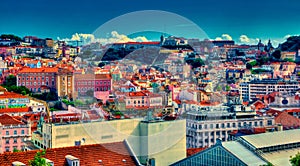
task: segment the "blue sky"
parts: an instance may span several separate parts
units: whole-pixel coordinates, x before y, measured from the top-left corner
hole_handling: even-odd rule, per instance
[[[28,0],[26,1],[14,0],[1,1],[1,18],[0,33],[11,33],[22,36],[27,35],[33,35],[42,37],[63,38],[69,38],[75,33],[92,33],[100,26],[106,22],[121,15],[131,12],[143,10],[161,10],[175,13],[192,21],[202,28],[209,37],[213,39],[220,37],[224,34],[228,34],[235,40],[239,40],[242,34],[251,40],[255,40],[257,38],[278,40],[289,34],[293,35],[300,34],[300,10],[299,12],[300,1],[296,0],[255,0],[249,1],[225,0],[209,0],[205,1],[197,0],[150,0],[146,1],[142,0],[75,0],[71,1],[55,0]]]

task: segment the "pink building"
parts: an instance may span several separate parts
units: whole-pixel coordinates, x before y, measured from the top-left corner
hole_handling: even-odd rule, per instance
[[[162,103],[162,96],[158,94],[152,93],[148,91],[142,91],[138,92],[127,92],[125,95],[125,107],[128,109],[132,108],[136,109],[140,109],[157,108],[162,108],[163,104]]]
[[[28,139],[30,136],[31,131],[30,130],[30,125],[24,123],[9,115],[5,114],[0,116],[0,131],[1,135],[0,144],[1,145],[0,152],[1,153],[10,151],[11,152],[15,149],[22,150],[26,149],[25,148],[24,140]]]
[[[53,90],[56,90],[57,80],[58,68],[43,67],[39,68],[27,68],[25,67],[19,71],[17,75],[17,85],[20,86],[24,86],[31,90],[33,92],[41,92],[41,86],[46,86]]]
[[[0,54],[6,54],[7,48],[8,47],[0,47]]]
[[[75,87],[75,91],[79,92],[78,93],[78,95],[86,95],[86,92],[90,90],[94,91],[95,92],[101,91],[102,92],[106,91],[110,91],[112,86],[112,82],[111,75],[109,74],[88,74],[74,73]]]

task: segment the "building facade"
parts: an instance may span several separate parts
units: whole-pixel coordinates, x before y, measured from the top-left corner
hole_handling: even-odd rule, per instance
[[[20,86],[24,86],[31,90],[32,92],[37,93],[41,92],[41,86],[46,86],[50,88],[51,90],[56,91],[57,89],[57,80],[58,68],[54,68],[43,67],[39,68],[24,68],[19,71],[17,75],[17,85]]]
[[[244,101],[251,100],[253,100],[257,98],[257,95],[265,95],[269,94],[273,92],[288,92],[297,91],[295,90],[299,89],[299,83],[296,81],[291,81],[293,80],[286,81],[282,79],[257,79],[253,80],[248,83],[241,83],[240,89],[240,93]]]
[[[15,149],[16,150],[25,150],[25,146],[24,141],[29,138],[30,138],[31,133],[30,129],[30,125],[24,123],[7,114],[5,114],[0,116],[0,127],[1,139],[0,143],[1,147],[0,149],[0,153],[7,152],[11,152]]]

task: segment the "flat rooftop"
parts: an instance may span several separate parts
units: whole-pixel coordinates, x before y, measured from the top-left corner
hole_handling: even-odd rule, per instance
[[[257,149],[262,148],[274,146],[289,144],[295,143],[299,143],[300,141],[300,129],[296,129],[292,130],[288,130],[284,131],[272,132],[260,134],[243,136],[241,138],[252,145]]]

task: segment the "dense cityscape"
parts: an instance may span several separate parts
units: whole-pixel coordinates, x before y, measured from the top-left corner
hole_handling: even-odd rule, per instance
[[[97,38],[96,33],[105,34],[104,30],[90,34],[74,34],[72,38],[32,35],[23,36],[16,33],[0,32],[0,166],[88,166],[101,165],[116,166],[127,165],[150,166],[249,166],[300,166],[300,35],[288,35],[279,40],[267,37],[251,39],[241,34],[239,39],[233,39],[228,33],[216,38],[183,36],[171,33],[172,26],[165,26],[161,32],[149,31],[141,32],[136,35],[121,34],[110,27],[112,38],[107,37]],[[175,23],[182,27],[190,26],[184,23]],[[155,11],[150,12],[156,20]],[[199,33],[186,30],[189,34]]]

